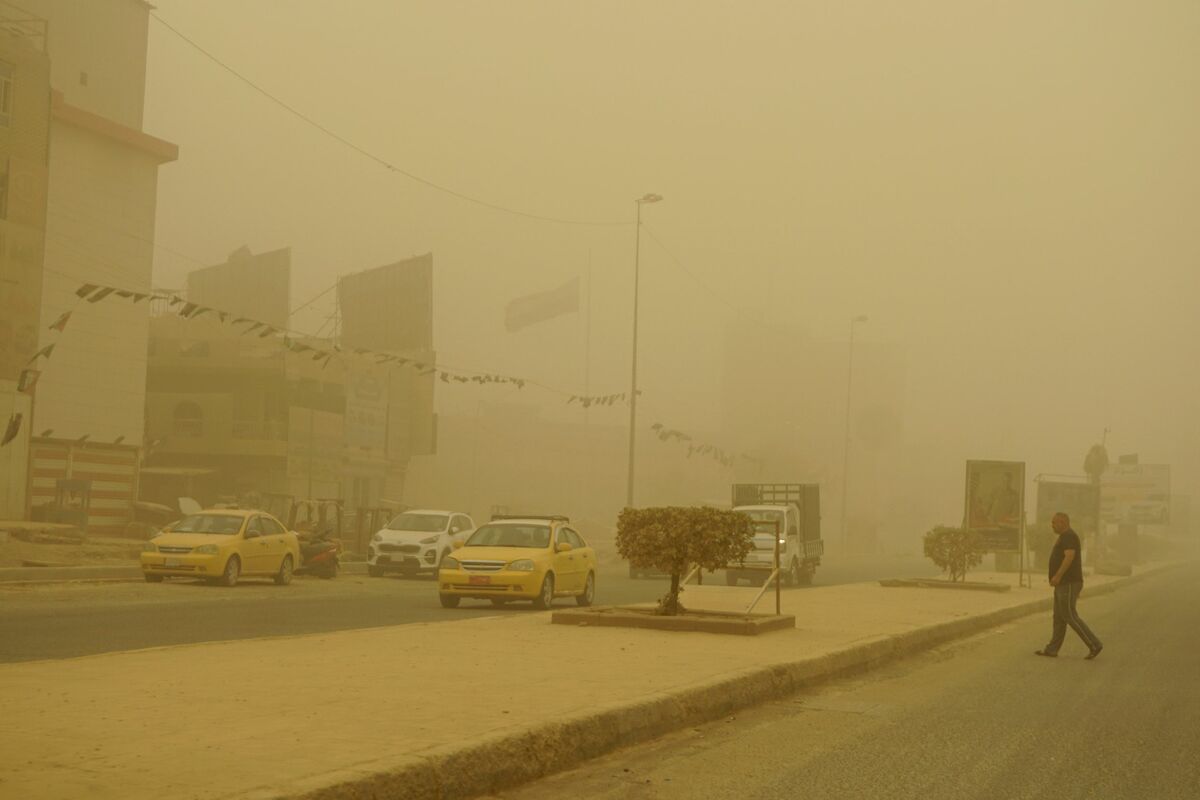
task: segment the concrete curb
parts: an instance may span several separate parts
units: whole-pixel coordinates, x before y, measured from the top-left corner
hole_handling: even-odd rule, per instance
[[[0,568],[0,583],[39,583],[81,581],[122,581],[143,580],[140,566],[116,565],[98,566],[100,565],[87,566],[37,567],[20,567]]]
[[[569,716],[558,722],[498,733],[463,745],[449,746],[314,777],[281,796],[277,790],[247,793],[246,797],[286,797],[298,800],[365,800],[373,798],[458,800],[496,792],[541,778],[617,749],[658,737],[671,731],[710,721],[833,679],[866,672],[894,660],[1051,608],[1051,596],[972,617],[941,623],[894,636],[880,636],[847,649],[804,660],[742,670],[668,693],[657,693],[633,702],[618,702]],[[1172,563],[1086,590],[1088,596],[1104,595],[1173,567]]]
[[[90,565],[86,566],[41,567],[12,567],[0,568],[0,584],[37,584],[67,582],[98,582],[143,581],[143,574],[139,565]],[[365,562],[343,562],[339,568],[343,575],[365,575],[367,571]]]

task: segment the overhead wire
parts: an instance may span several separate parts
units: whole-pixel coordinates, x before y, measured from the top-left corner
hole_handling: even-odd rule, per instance
[[[534,213],[498,204],[427,179],[393,163],[345,137],[278,97],[225,62],[154,12],[149,15],[158,23],[222,69],[265,98],[304,123],[345,147],[387,169],[417,183],[461,200],[496,211],[539,221],[568,225],[603,227],[630,226],[633,221],[571,219]]]

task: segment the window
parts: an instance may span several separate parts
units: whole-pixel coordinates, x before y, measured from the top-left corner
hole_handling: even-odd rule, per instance
[[[258,516],[254,516],[251,520],[247,527],[247,534],[255,534],[262,535],[265,533],[263,524],[263,519]]]
[[[586,543],[578,533],[571,529],[565,529],[569,540],[574,548],[577,549],[587,547]]]
[[[559,528],[556,537],[556,545],[567,544],[573,547],[575,546],[569,536],[569,530],[565,528]]]
[[[0,124],[6,127],[10,125],[14,98],[13,70],[11,65],[0,61]]]
[[[470,531],[474,527],[470,519],[462,515],[456,515],[453,519],[451,527],[457,527],[460,533]]]
[[[199,406],[195,402],[185,401],[177,404],[173,413],[173,430],[176,435],[185,437],[198,438],[203,435],[203,415]]]
[[[266,517],[259,517],[260,522],[264,535],[274,536],[282,534],[286,532],[282,525],[270,518]]]

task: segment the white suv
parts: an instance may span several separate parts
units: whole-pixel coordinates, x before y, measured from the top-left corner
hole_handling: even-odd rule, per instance
[[[454,541],[464,542],[476,528],[470,516],[460,512],[413,509],[399,514],[373,536],[368,548],[368,574],[372,577],[379,577],[390,571],[411,575],[421,572],[429,572],[435,575],[442,559],[452,551]]]

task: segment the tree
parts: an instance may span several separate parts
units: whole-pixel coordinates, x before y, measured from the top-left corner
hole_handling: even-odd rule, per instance
[[[712,571],[745,558],[753,546],[753,524],[748,515],[709,507],[656,507],[639,509],[625,508],[619,516],[616,540],[618,551],[635,569],[656,569],[671,576],[670,591],[660,601],[661,614],[672,615],[680,613],[679,595],[681,579],[693,565]]]
[[[979,533],[970,530],[939,525],[924,535],[924,554],[936,565],[948,574],[951,581],[964,580],[968,569],[981,563],[983,554],[983,541]]]

